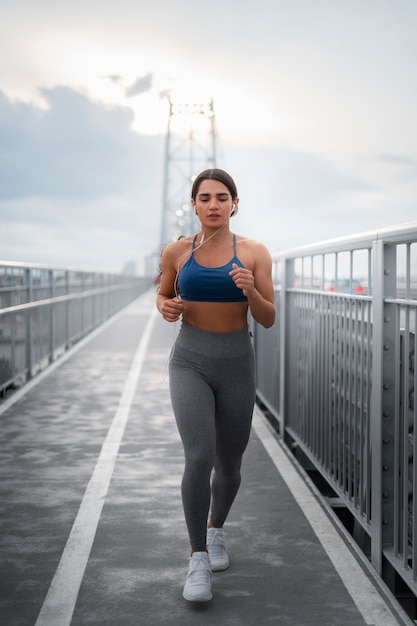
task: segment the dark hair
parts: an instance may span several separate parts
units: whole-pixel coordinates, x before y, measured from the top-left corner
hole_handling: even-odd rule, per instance
[[[207,169],[200,173],[195,179],[192,187],[191,194],[191,198],[195,201],[201,183],[205,180],[209,179],[213,179],[218,181],[224,184],[228,189],[230,193],[233,201],[237,198],[238,194],[236,185],[234,181],[230,175],[223,170],[219,169]]]

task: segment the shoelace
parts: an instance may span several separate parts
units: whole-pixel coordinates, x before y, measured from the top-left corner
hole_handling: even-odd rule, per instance
[[[197,583],[200,582],[205,582],[210,576],[210,571],[208,566],[203,559],[195,559],[192,563],[193,568],[189,571],[189,576],[192,581]]]
[[[214,556],[220,556],[223,554],[225,547],[225,546],[217,544],[215,544],[210,546],[210,551],[213,557]]]
[[[219,533],[217,532],[213,534],[212,542],[209,544],[210,552],[211,552],[213,556],[221,556],[226,548],[225,543],[225,539],[223,533]]]

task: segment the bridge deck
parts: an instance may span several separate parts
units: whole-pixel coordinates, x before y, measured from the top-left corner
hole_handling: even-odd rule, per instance
[[[365,624],[383,626],[410,623],[396,603],[388,605],[380,588],[351,552],[256,410],[254,428],[244,460],[242,485],[226,527],[231,563],[229,570],[213,574],[213,601],[203,604],[191,604],[182,599],[182,588],[188,563],[188,542],[179,495],[183,461],[182,449],[170,407],[166,365],[175,329],[154,314],[154,293],[147,293],[80,343],[58,363],[0,406],[1,432],[0,462],[1,494],[1,579],[0,622],[11,626],[30,625],[79,626],[190,625],[252,626],[256,624],[361,626]]]

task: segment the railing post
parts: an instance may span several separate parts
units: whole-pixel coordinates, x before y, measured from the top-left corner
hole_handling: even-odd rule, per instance
[[[70,312],[71,302],[69,298],[65,303],[65,350],[67,351],[70,346]],[[69,270],[65,270],[65,295],[69,296],[70,290],[70,274]]]
[[[280,428],[282,437],[285,438],[285,429],[288,419],[287,411],[288,403],[288,386],[290,383],[288,374],[289,356],[289,344],[288,340],[289,332],[289,301],[287,289],[294,286],[295,268],[295,260],[282,257],[281,264],[281,281],[280,310],[281,318],[279,321],[280,343],[280,378],[279,409]]]
[[[80,317],[81,315],[80,322],[81,329],[80,334],[80,338],[84,337],[85,331],[84,333],[85,323],[85,314],[84,316],[85,308],[85,298],[81,296],[80,303]],[[85,290],[85,276],[84,272],[80,272],[80,286],[79,291],[83,294]]]
[[[395,343],[395,305],[386,302],[386,298],[395,298],[396,288],[396,246],[386,245],[383,240],[376,240],[373,246],[374,267],[373,272],[373,310],[372,377],[370,428],[372,463],[371,507],[372,515],[371,562],[380,575],[382,574],[383,547],[393,543],[394,518],[394,474],[395,440],[394,434],[395,420]]]
[[[32,317],[32,311],[30,308],[25,314],[26,338],[25,348],[26,348],[25,352],[26,374],[25,378],[28,380],[32,377],[32,322],[31,324]],[[31,302],[33,299],[33,295],[32,272],[31,268],[25,269],[25,278],[27,285],[27,302]]]
[[[97,323],[96,318],[98,317],[97,313],[96,298],[96,294],[92,295],[92,329],[96,328]],[[98,286],[96,278],[97,278],[97,274],[94,272],[92,275],[92,283],[91,288],[94,292]]]
[[[53,362],[54,358],[54,344],[53,340],[54,328],[54,304],[52,303],[48,306],[49,312],[49,322],[48,353],[48,361],[50,365]],[[54,286],[53,282],[54,278],[54,273],[52,269],[48,270],[49,290],[49,298],[53,299],[54,295]]]

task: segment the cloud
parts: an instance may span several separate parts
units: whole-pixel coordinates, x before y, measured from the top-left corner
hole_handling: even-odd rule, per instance
[[[381,163],[391,165],[396,169],[395,174],[397,178],[406,181],[417,181],[417,158],[413,158],[408,156],[403,155],[385,154],[380,154],[377,158]]]
[[[114,74],[112,75],[102,76],[103,79],[107,79],[116,84],[120,84],[123,83],[123,77],[120,75]]]
[[[382,161],[402,166],[415,165],[417,164],[417,159],[406,156],[389,154],[381,154],[378,158]]]
[[[353,234],[376,227],[378,217],[369,209],[368,198],[383,193],[377,181],[370,180],[365,176],[354,174],[351,170],[338,167],[335,163],[316,154],[283,148],[246,148],[228,148],[226,166],[236,181],[240,198],[239,215],[231,223],[232,229],[243,235],[261,241],[273,252],[326,239]],[[377,206],[381,211],[381,204],[378,199]]]
[[[144,76],[137,78],[134,82],[130,87],[126,88],[125,93],[126,97],[133,97],[147,92],[151,90],[153,82],[153,73],[149,73]]]
[[[164,137],[139,135],[132,128],[133,115],[130,109],[91,101],[87,96],[67,87],[40,90],[48,108],[10,100],[0,92],[0,243],[2,259],[83,267],[106,271],[120,271],[127,259],[135,259],[141,268],[144,256],[155,250],[159,235],[161,211]]]
[[[243,193],[254,202],[260,193],[270,207],[284,206],[294,211],[302,212],[307,207],[319,207],[329,202],[335,202],[336,198],[345,192],[363,192],[373,189],[374,185],[358,176],[343,171],[332,162],[315,154],[277,147],[279,148],[260,148],[228,150],[228,160],[232,169],[236,172],[237,179],[241,181],[240,187]],[[254,186],[254,180],[259,182]]]
[[[68,87],[59,86],[40,90],[45,107],[10,99],[0,91],[0,246],[4,259],[64,266],[68,265],[107,271],[119,271],[132,258],[141,268],[144,257],[158,250],[162,203],[165,136],[140,134],[133,129],[134,114],[130,107],[94,101],[86,94]],[[218,137],[218,166],[230,171],[237,183],[241,200],[239,214],[230,225],[234,231],[265,243],[272,252],[282,249],[415,219],[415,194],[409,191],[415,187],[416,158],[387,153],[353,162],[327,158],[306,150],[291,149],[280,144],[274,147],[238,141]],[[123,80],[115,73],[110,80],[117,83]],[[410,177],[406,184],[401,178],[407,171]]]
[[[136,198],[119,198],[105,199],[97,203],[82,199],[76,204],[48,199],[24,199],[18,220],[14,214],[18,204],[14,203],[4,215],[4,203],[0,203],[0,240],[1,258],[9,261],[28,262],[62,267],[70,266],[101,271],[120,272],[127,260],[134,259],[142,269],[144,257],[154,252],[158,240],[160,221],[159,203],[151,210]]]
[[[108,106],[89,100],[87,96],[67,87],[40,90],[47,104],[46,110],[36,106],[8,100],[4,94],[0,93],[0,135],[2,139],[0,146],[0,199],[7,199],[38,196],[45,197],[83,197],[94,198],[133,192],[149,177],[152,166],[152,156],[161,139],[137,135],[131,128],[134,117],[130,109],[118,106]]]

